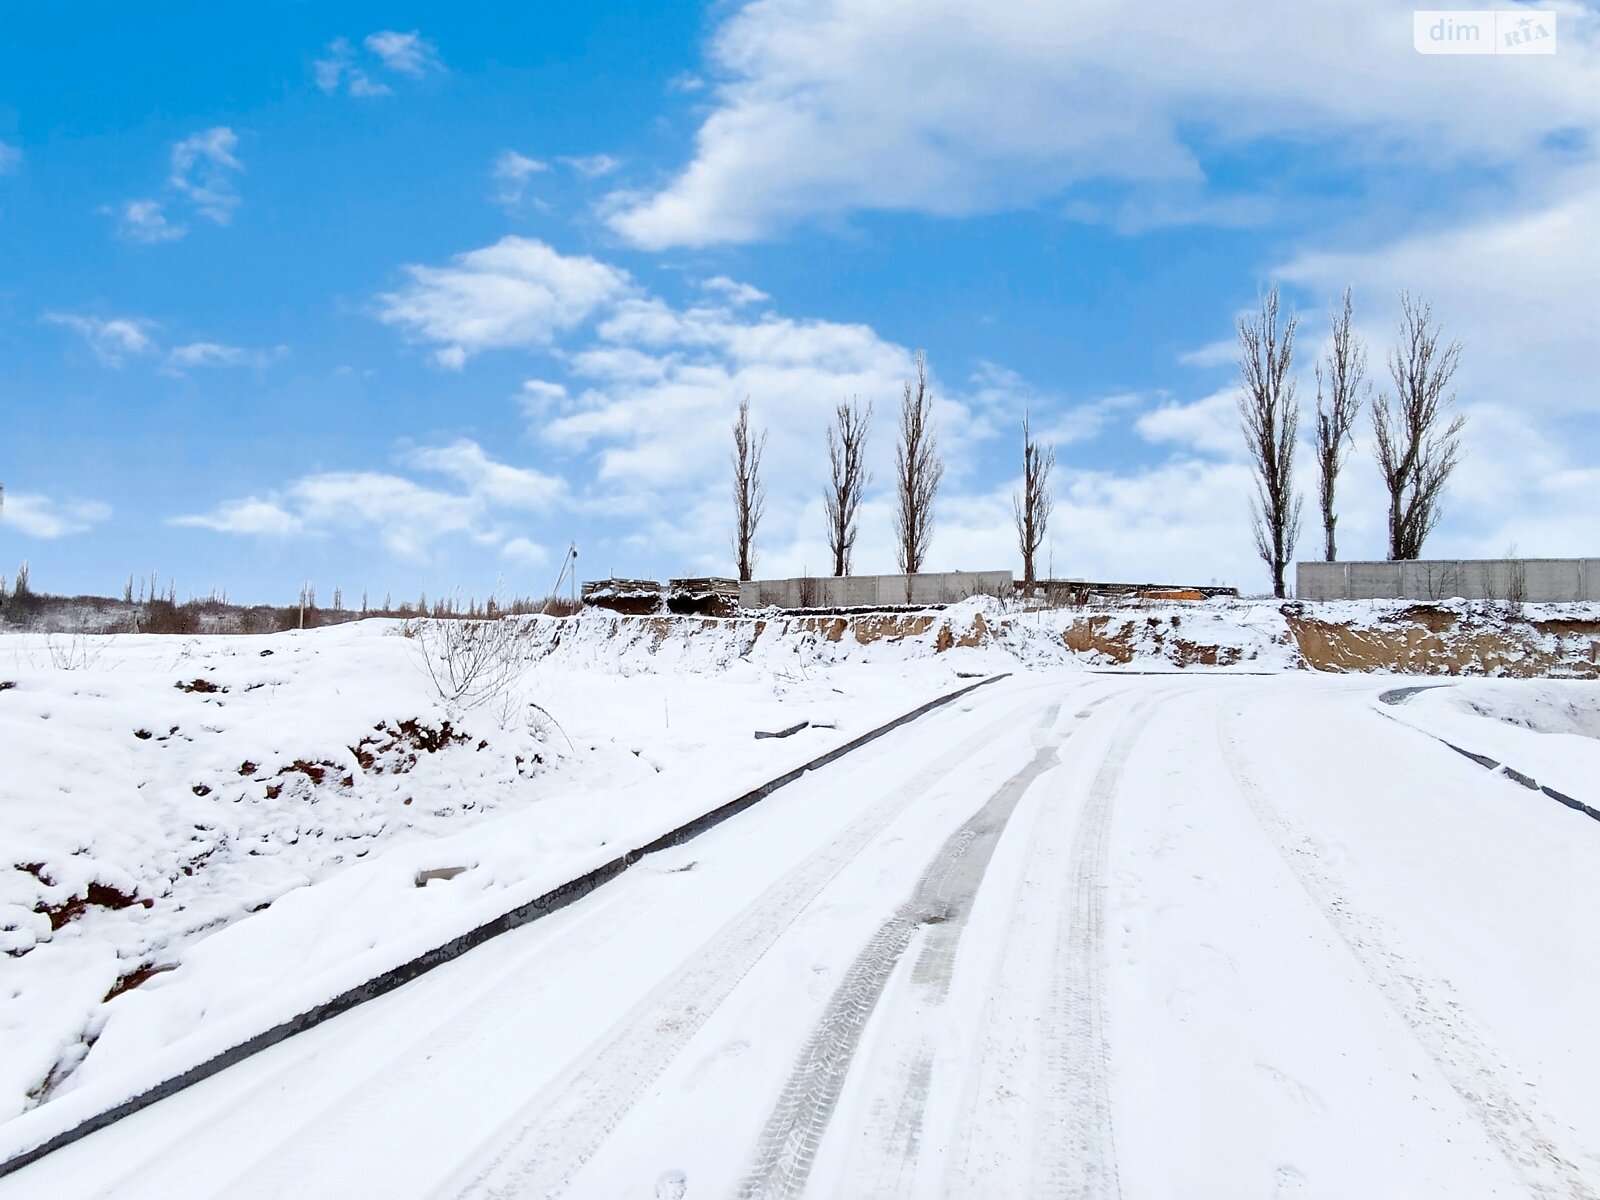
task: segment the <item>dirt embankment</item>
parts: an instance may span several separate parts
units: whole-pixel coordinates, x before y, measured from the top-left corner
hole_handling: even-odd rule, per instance
[[[1131,619],[1107,614],[1078,618],[1065,629],[1062,640],[1076,654],[1086,655],[1123,665],[1139,660],[1155,659],[1172,666],[1232,666],[1257,656],[1249,647],[1195,638],[1182,631],[1182,615],[1166,614]]]
[[[1417,606],[1360,624],[1327,620],[1286,610],[1284,618],[1306,664],[1314,669],[1338,672],[1386,671],[1431,675],[1484,675],[1528,678],[1555,675],[1600,679],[1600,621],[1558,619],[1524,619],[1509,613],[1501,617],[1470,611],[1461,612],[1430,606]]]
[[[1590,605],[1579,608],[1531,607],[1525,613],[1488,603],[1410,604],[1383,602],[1324,605],[1236,601],[1104,610],[1058,609],[1019,611],[970,604],[942,611],[747,616],[728,620],[702,616],[581,617],[571,649],[620,660],[640,650],[650,659],[731,661],[771,653],[840,659],[874,655],[880,647],[895,653],[936,654],[959,648],[995,648],[1023,663],[1080,662],[1098,667],[1310,669],[1334,672],[1388,672],[1431,675],[1563,676],[1600,679],[1600,615]],[[555,652],[569,635],[552,629],[544,652]]]

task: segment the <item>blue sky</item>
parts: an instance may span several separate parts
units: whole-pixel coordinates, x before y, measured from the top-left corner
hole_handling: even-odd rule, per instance
[[[1592,346],[1600,337],[1595,11],[1562,6],[1556,56],[1428,58],[1411,49],[1411,10],[1386,3],[990,6],[971,0],[876,5],[789,0],[741,5],[430,6],[391,4],[124,7],[19,2],[0,13],[0,573],[28,559],[36,588],[109,592],[152,568],[186,591],[286,602],[309,579],[325,596],[545,590],[569,541],[579,544],[582,577],[729,572],[728,423],[745,393],[770,436],[759,573],[788,575],[825,564],[822,430],[842,396],[874,401],[877,480],[864,505],[857,570],[893,570],[887,478],[898,392],[917,348],[927,350],[948,472],[937,509],[930,567],[1017,567],[1010,515],[1024,409],[1057,445],[1056,509],[1047,556],[1055,574],[1266,584],[1251,546],[1229,342],[1235,317],[1276,281],[1302,313],[1303,404],[1333,298],[1351,284],[1379,384],[1401,287],[1423,294],[1464,349],[1458,403],[1468,415],[1467,456],[1429,550],[1462,555],[1595,553],[1600,413]],[[1382,557],[1382,501],[1362,430],[1344,485],[1340,542],[1348,557]]]

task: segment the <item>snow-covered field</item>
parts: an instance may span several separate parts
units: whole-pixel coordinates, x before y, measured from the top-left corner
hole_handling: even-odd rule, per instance
[[[22,636],[0,639],[0,879],[0,1159],[453,936],[981,673],[1014,672],[796,782],[693,842],[649,859],[596,893],[0,1180],[0,1196],[355,1195],[1593,1196],[1600,1192],[1600,967],[1591,915],[1600,909],[1600,823],[1455,754],[1440,737],[1597,802],[1600,683],[1475,679],[1382,702],[1413,679],[1304,673],[1105,675],[1015,628],[983,645],[935,653],[939,634],[881,641],[604,621],[539,625],[512,696],[462,714],[433,691],[416,643],[385,622],[260,638],[124,638],[75,652]],[[1283,642],[1243,631],[1245,668],[1289,666]],[[752,735],[810,721],[789,739]]]

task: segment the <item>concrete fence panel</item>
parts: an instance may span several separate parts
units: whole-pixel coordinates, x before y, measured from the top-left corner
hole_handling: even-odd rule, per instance
[[[1296,598],[1312,601],[1382,599],[1439,600],[1458,598],[1473,600],[1519,600],[1538,603],[1550,603],[1600,600],[1600,559],[1441,560],[1341,562],[1298,562]]]

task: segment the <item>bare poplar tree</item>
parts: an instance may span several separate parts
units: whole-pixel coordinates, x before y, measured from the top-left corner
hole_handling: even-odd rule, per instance
[[[828,533],[834,576],[844,576],[850,573],[850,558],[857,535],[856,514],[865,489],[872,478],[865,464],[865,447],[872,416],[871,402],[863,412],[858,402],[841,402],[835,408],[835,423],[827,429],[827,442],[830,465],[830,478],[825,497],[829,528]]]
[[[1352,327],[1352,293],[1349,287],[1344,292],[1342,310],[1331,313],[1332,339],[1325,361],[1316,365],[1317,382],[1315,448],[1319,476],[1319,498],[1324,534],[1326,562],[1337,560],[1335,496],[1337,478],[1348,452],[1353,424],[1363,404],[1362,396],[1371,392],[1370,384],[1361,392],[1367,365],[1367,351]]]
[[[1243,388],[1239,403],[1242,427],[1256,474],[1256,495],[1252,507],[1254,537],[1258,553],[1271,570],[1275,597],[1285,596],[1284,572],[1299,534],[1301,504],[1293,486],[1293,465],[1299,414],[1295,382],[1289,375],[1297,318],[1291,313],[1279,328],[1279,293],[1275,286],[1261,303],[1259,314],[1238,321],[1239,359]]]
[[[908,576],[921,570],[932,530],[932,503],[942,477],[944,466],[938,452],[936,432],[932,422],[932,395],[927,386],[925,356],[919,351],[916,360],[916,383],[905,383],[900,418],[900,441],[896,451],[896,484],[898,504],[895,521],[898,564]],[[907,588],[909,601],[910,583],[908,579]]]
[[[1459,461],[1460,437],[1466,418],[1447,414],[1456,397],[1446,390],[1458,366],[1461,347],[1457,341],[1440,346],[1441,330],[1434,324],[1430,303],[1402,292],[1399,340],[1387,358],[1396,393],[1381,392],[1372,404],[1377,459],[1389,496],[1389,559],[1398,560],[1418,559],[1425,539],[1439,521],[1442,490]]]
[[[765,494],[760,475],[761,462],[767,437],[766,431],[753,437],[750,427],[750,401],[748,396],[741,401],[733,429],[734,449],[731,459],[734,470],[734,491],[736,526],[732,541],[740,582],[752,579],[755,562],[755,537],[764,510]]]
[[[1035,581],[1035,560],[1038,549],[1044,541],[1053,504],[1048,485],[1049,477],[1055,462],[1054,445],[1042,445],[1032,436],[1029,418],[1025,413],[1023,424],[1024,444],[1023,464],[1024,468],[1022,492],[1013,494],[1014,517],[1024,569],[1023,580],[1025,587],[1031,588]]]

